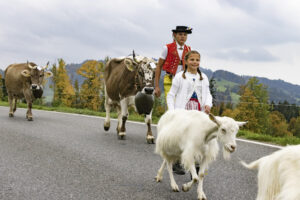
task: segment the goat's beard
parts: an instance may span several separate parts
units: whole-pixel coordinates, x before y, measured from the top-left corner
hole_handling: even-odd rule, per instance
[[[230,160],[231,156],[231,152],[228,151],[228,149],[227,151],[225,147],[223,147],[223,158],[226,160]]]

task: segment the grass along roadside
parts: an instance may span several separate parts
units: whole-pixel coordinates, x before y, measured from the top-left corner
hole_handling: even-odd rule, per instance
[[[254,133],[250,131],[244,130],[240,130],[238,134],[239,139],[240,138],[252,140],[284,146],[289,144],[290,145],[300,144],[300,138],[294,137],[274,137],[270,135],[266,135],[262,134]],[[37,105],[33,105],[33,109],[52,111],[81,114],[96,116],[105,117],[105,112],[92,111],[92,110],[85,109],[81,109],[66,107],[61,106],[57,107],[52,107]],[[133,113],[129,115],[129,120],[134,121],[144,122],[144,117],[135,113]],[[27,105],[23,103],[18,103],[18,107],[23,108],[27,108]],[[158,117],[153,116],[153,123],[156,125],[159,119]],[[0,101],[0,106],[8,106],[8,102],[6,102]],[[117,114],[113,112],[111,114],[111,118],[117,118]],[[7,112],[7,117],[8,115],[8,110]]]
[[[33,109],[43,110],[50,111],[55,111],[59,112],[72,113],[88,115],[104,117],[106,116],[105,112],[94,111],[92,110],[86,109],[72,108],[63,106],[53,107],[41,105],[33,105]],[[129,118],[129,120],[135,121],[144,122],[144,117],[143,115],[139,115],[136,113],[130,113]],[[17,106],[17,108],[27,108],[27,104],[23,103],[18,103]],[[158,123],[159,118],[154,116],[152,118],[153,123],[156,124]],[[0,106],[9,106],[8,102],[6,102],[0,101]],[[113,112],[111,112],[111,118],[117,118],[117,113]],[[7,110],[7,114],[8,116],[8,112]],[[33,111],[33,115],[34,117],[34,113]]]

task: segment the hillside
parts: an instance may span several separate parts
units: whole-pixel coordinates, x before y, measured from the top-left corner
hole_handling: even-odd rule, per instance
[[[214,78],[216,82],[217,96],[217,102],[230,102],[237,103],[239,98],[238,92],[241,85],[246,83],[251,76],[240,76],[228,71],[222,70],[213,71],[205,68],[201,68],[202,72],[203,72],[207,75],[209,79]],[[269,94],[270,101],[274,101],[276,103],[285,101],[285,100],[292,104],[300,105],[300,85],[291,84],[282,80],[272,80],[267,78],[261,77],[257,77],[259,82],[267,86]],[[77,70],[85,61],[79,64],[67,64],[66,68],[72,82],[73,83],[77,79],[80,85],[84,82],[84,78],[76,73]],[[45,94],[48,96],[54,93],[51,91],[45,91]],[[49,101],[53,98],[47,96],[47,101]],[[0,69],[0,73],[3,75],[4,71]],[[45,87],[45,89],[50,90],[49,87]],[[160,82],[162,85],[162,76]],[[102,60],[99,61],[103,62]]]

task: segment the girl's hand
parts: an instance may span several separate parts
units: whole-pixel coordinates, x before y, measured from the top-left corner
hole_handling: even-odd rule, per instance
[[[209,114],[211,109],[209,106],[205,105],[204,109],[205,107],[204,112],[208,114]]]

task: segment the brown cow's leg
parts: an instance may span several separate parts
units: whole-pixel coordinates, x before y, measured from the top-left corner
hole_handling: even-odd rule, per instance
[[[17,100],[16,96],[13,100],[14,106],[13,104],[14,108],[13,106],[13,112],[15,112],[17,108]]]
[[[28,109],[26,115],[27,120],[29,121],[33,121],[32,112],[32,102],[31,95],[31,91],[24,91],[24,95],[27,103],[27,107]]]
[[[122,140],[126,139],[126,130],[125,125],[127,120],[127,116],[122,116],[122,122],[120,132],[118,134],[118,138]]]
[[[148,115],[147,116],[146,114],[145,121],[147,125],[148,131],[147,129],[147,134],[146,139],[148,144],[153,144],[155,143],[154,139],[155,141],[155,138],[152,133],[151,126],[152,121],[151,116],[152,112]]]
[[[109,103],[110,99],[109,101],[109,98],[105,92],[106,96],[105,97],[105,104],[106,116],[104,124],[104,130],[107,131],[109,130],[110,126],[110,113],[111,105]]]
[[[119,114],[118,117],[118,124],[119,122],[118,127],[119,128],[118,137],[120,139],[124,139],[122,140],[126,139],[126,129],[125,127],[126,121],[128,117],[128,103],[129,99],[127,98],[125,98],[120,101],[120,109],[118,113]]]
[[[10,94],[8,94],[8,99],[10,107],[9,112],[9,117],[14,117],[13,110],[13,99],[14,99],[12,95]]]

